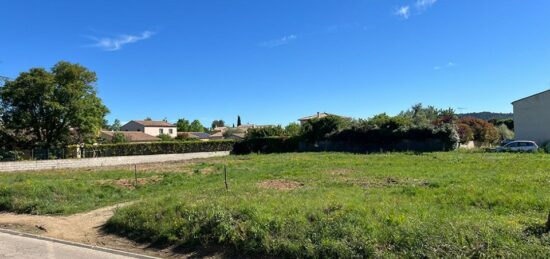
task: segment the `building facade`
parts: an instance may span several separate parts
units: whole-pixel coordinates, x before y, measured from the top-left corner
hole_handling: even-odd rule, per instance
[[[177,127],[170,123],[163,121],[141,121],[133,120],[121,127],[121,131],[138,131],[153,136],[158,136],[164,134],[171,136],[173,138],[177,137]]]
[[[549,90],[512,102],[514,110],[514,124],[516,139],[519,140],[528,140],[535,141],[540,146],[549,142],[550,142],[550,90]]]

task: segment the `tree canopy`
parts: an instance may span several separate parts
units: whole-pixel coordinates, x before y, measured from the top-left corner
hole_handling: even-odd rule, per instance
[[[109,111],[97,95],[95,85],[97,79],[95,73],[80,65],[62,61],[58,63],[49,71],[42,68],[33,68],[26,72],[21,73],[15,80],[6,82],[0,91],[3,126],[11,130],[17,135],[22,134],[28,137],[26,143],[19,143],[29,146],[56,147],[73,142],[87,141],[95,138],[102,126],[105,116]],[[76,137],[71,141],[71,136]]]
[[[204,132],[206,131],[204,126],[202,125],[200,121],[196,119],[189,123],[189,120],[184,119],[186,118],[180,118],[176,123],[177,130],[180,132]]]

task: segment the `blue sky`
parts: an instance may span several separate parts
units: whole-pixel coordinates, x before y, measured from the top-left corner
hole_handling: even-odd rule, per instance
[[[223,119],[231,125],[239,114],[245,123],[268,124],[284,124],[319,111],[364,118],[383,112],[394,114],[418,102],[443,108],[452,107],[461,112],[490,111],[511,113],[513,100],[550,88],[550,1],[546,0],[353,0],[317,1],[309,0],[245,1],[241,0],[161,1],[31,1],[4,1],[0,18],[0,74],[13,78],[32,67],[50,67],[60,60],[80,63],[98,73],[98,93],[111,111],[109,119],[119,118],[122,122],[149,116],[156,119],[198,118],[207,126],[215,119]]]

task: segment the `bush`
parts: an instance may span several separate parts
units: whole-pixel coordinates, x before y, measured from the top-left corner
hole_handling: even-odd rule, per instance
[[[331,115],[326,117],[313,119],[306,122],[302,127],[302,136],[305,141],[312,143],[321,140],[325,139],[331,135],[340,131],[346,128],[351,125],[351,120],[346,118]]]
[[[124,143],[128,142],[128,141],[124,134],[119,132],[115,132],[113,135],[111,142],[115,144],[118,143]]]
[[[459,123],[464,124],[469,126],[473,132],[474,140],[477,141],[488,144],[497,144],[500,138],[500,134],[494,125],[484,120],[471,117],[467,117],[459,119]]]
[[[159,134],[161,135],[156,136],[162,140],[160,141],[172,141],[173,139],[170,135],[166,134]]]
[[[86,145],[84,148],[85,153],[92,152],[98,156],[102,157],[109,156],[121,156],[144,155],[167,154],[189,153],[198,152],[230,151],[231,151],[235,143],[234,141],[221,140],[219,141],[191,141],[187,142],[179,141],[162,142],[142,143],[124,143],[114,144],[92,145]],[[76,153],[77,145],[67,147],[67,151],[68,157],[76,157]]]
[[[246,138],[257,138],[276,137],[280,137],[285,135],[285,130],[280,126],[267,126],[269,127],[253,128],[248,130],[246,134]]]
[[[457,130],[460,138],[460,143],[465,144],[469,142],[474,140],[474,133],[472,129],[471,129],[469,125],[463,123],[459,123],[457,126]]]
[[[501,124],[497,126],[497,129],[502,140],[511,140],[515,138],[515,133],[511,130],[508,128],[506,124]]]

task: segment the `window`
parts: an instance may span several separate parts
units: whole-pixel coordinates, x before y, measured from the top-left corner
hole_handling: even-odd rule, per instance
[[[164,133],[163,129],[159,129],[159,134],[163,134]]]
[[[173,129],[169,129],[169,134],[173,134]]]

